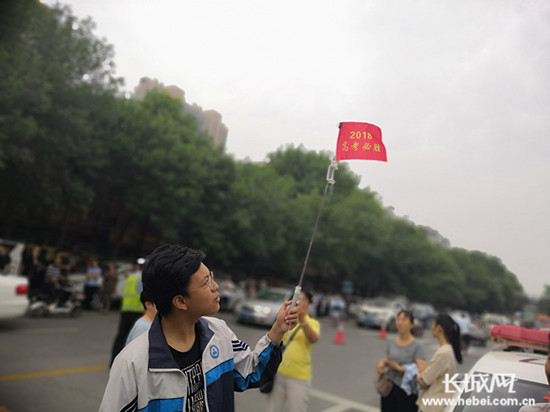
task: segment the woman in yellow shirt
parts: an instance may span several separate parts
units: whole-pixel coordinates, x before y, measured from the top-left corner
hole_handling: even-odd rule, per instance
[[[308,315],[307,311],[312,298],[312,293],[308,291],[302,291],[300,294],[299,329],[293,337],[291,342],[287,344],[294,331],[287,332],[283,340],[285,349],[274,383],[273,390],[268,394],[267,412],[277,412],[283,410],[287,412],[306,412],[311,384],[311,353],[312,345],[320,338],[320,323]]]

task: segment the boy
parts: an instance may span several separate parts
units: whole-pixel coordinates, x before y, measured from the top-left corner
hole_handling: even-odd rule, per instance
[[[158,312],[148,333],[144,333],[129,344],[114,361],[100,411],[135,411],[145,409],[160,411],[234,411],[234,390],[240,391],[259,386],[264,380],[273,378],[281,360],[281,344],[284,333],[293,328],[298,321],[299,305],[289,311],[290,300],[282,306],[270,331],[257,342],[255,349],[251,351],[247,344],[239,340],[222,320],[205,316],[215,313],[219,310],[218,286],[211,271],[201,262],[205,256],[204,252],[177,245],[166,245],[156,249],[146,260],[142,275],[143,289],[155,304]]]

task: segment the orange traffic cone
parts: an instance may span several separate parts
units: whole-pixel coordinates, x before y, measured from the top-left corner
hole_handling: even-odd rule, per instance
[[[339,320],[338,323],[336,334],[334,342],[338,344],[344,344],[344,329],[345,321],[343,320]]]
[[[383,339],[386,339],[387,336],[386,323],[387,322],[383,322],[380,328],[379,337],[379,338]]]

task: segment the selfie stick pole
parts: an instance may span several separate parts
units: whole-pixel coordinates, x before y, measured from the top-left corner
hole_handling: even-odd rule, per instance
[[[327,181],[324,192],[318,212],[314,225],[313,231],[305,259],[299,282],[295,288],[290,309],[292,309],[296,304],[296,302],[299,298],[301,290],[301,287],[306,269],[310,253],[320,217],[324,204],[326,196],[329,186],[331,186],[335,183],[334,176],[334,172],[338,169],[336,160],[332,160],[329,166],[326,179]]]

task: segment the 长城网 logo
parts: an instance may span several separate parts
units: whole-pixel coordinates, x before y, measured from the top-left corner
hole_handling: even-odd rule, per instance
[[[460,374],[455,374],[451,376],[447,373],[443,381],[446,393],[453,393],[459,390],[460,386],[463,385],[463,392],[469,393],[467,392],[485,393],[489,394],[493,393],[495,389],[502,389],[507,388],[509,393],[515,393],[514,386],[515,378],[515,374],[502,373],[498,374],[475,373],[473,374],[464,374],[462,378]]]

